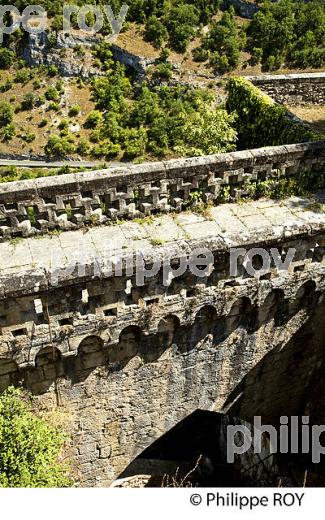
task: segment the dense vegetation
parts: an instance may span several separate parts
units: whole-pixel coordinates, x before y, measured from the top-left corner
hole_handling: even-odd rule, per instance
[[[270,70],[279,68],[284,64],[294,67],[304,68],[309,67],[325,67],[325,5],[323,0],[314,0],[307,2],[303,0],[280,0],[274,3],[266,2],[249,25],[247,31],[249,46],[252,50],[256,49],[260,56],[262,63]]]
[[[243,78],[231,78],[228,85],[228,91],[227,108],[229,112],[235,114],[236,128],[238,135],[238,148],[243,149],[277,145],[312,141],[321,139],[321,136],[304,126],[296,123],[287,117],[287,112],[285,107],[274,104],[270,98],[262,93],[259,89]]]
[[[223,14],[220,21],[211,23],[209,34],[203,40],[202,47],[195,50],[194,55],[198,61],[204,61],[209,59],[212,66],[218,71],[222,73],[228,72],[237,68],[240,62],[241,52],[244,48],[246,43],[246,35],[245,31],[237,26],[234,16],[234,11],[233,9]]]
[[[11,387],[0,396],[0,487],[66,487],[72,484],[66,474],[66,467],[59,463],[59,459],[64,441],[64,437],[61,432],[33,413],[21,397],[20,391]]]
[[[161,157],[171,154],[188,155],[200,155],[233,150],[235,146],[236,134],[233,128],[234,117],[228,115],[225,109],[216,107],[214,95],[206,90],[162,86],[150,89],[145,82],[138,86],[134,86],[126,74],[124,67],[109,60],[109,52],[106,48],[106,62],[110,67],[106,77],[94,79],[92,85],[93,96],[98,110],[89,114],[86,124],[92,128],[91,141],[97,143],[93,153],[99,156],[114,157],[122,154],[123,158],[128,159],[150,155]]]
[[[294,125],[286,118],[284,109],[271,105],[254,90],[234,80],[230,85],[227,108],[217,105],[216,98],[211,89],[166,86],[163,82],[171,79],[173,73],[168,46],[184,53],[189,42],[200,34],[202,45],[193,49],[194,59],[207,62],[216,70],[222,73],[233,71],[242,65],[243,51],[250,51],[251,63],[262,63],[267,70],[286,65],[319,67],[325,64],[325,10],[323,0],[264,2],[254,20],[239,25],[233,8],[215,18],[220,4],[220,0],[131,0],[128,19],[144,24],[146,38],[162,49],[157,64],[142,84],[135,82],[130,73],[120,64],[113,61],[109,43],[102,43],[93,50],[93,66],[100,68],[105,75],[85,82],[79,78],[79,87],[88,89],[89,101],[85,110],[76,101],[67,105],[65,83],[59,76],[55,66],[43,67],[40,76],[36,69],[24,67],[14,51],[13,36],[5,39],[7,46],[0,48],[0,81],[0,91],[5,94],[0,102],[0,140],[4,152],[10,144],[15,152],[20,145],[28,154],[38,147],[37,153],[44,153],[54,157],[68,157],[75,155],[99,159],[138,160],[156,158],[210,154],[234,150],[238,141],[240,148],[308,140],[316,136],[300,126]],[[52,17],[53,26],[60,27],[61,1],[39,0]],[[123,2],[116,0],[112,5],[114,12],[118,12]],[[20,0],[15,4],[21,11],[27,4],[27,0]],[[15,90],[15,84],[25,87],[23,95],[19,95]],[[16,173],[8,172],[3,178],[16,177]],[[28,121],[28,130],[23,127],[22,120]],[[36,143],[42,131],[42,145]],[[20,30],[16,37],[22,38]]]
[[[273,3],[269,0],[259,3],[260,9],[252,21],[239,25],[234,16],[235,11],[232,7],[217,22],[214,18],[220,8],[221,0],[129,0],[127,20],[145,25],[145,38],[159,48],[166,46],[184,54],[190,42],[197,36],[201,37],[202,44],[194,49],[194,58],[200,61],[208,60],[215,70],[222,73],[232,71],[240,65],[240,57],[243,50],[251,54],[250,64],[261,64],[265,70],[275,70],[283,66],[303,68],[310,67],[317,68],[325,66],[325,6],[323,0],[279,0]],[[62,26],[62,10],[63,0],[39,0],[39,5],[43,6],[52,18],[52,28],[59,30]],[[0,49],[0,68],[8,67],[14,58],[8,49]],[[110,4],[116,15],[121,8],[124,0],[112,0]],[[101,3],[94,0],[74,0],[77,5]],[[28,4],[27,0],[18,0],[15,4],[20,11]],[[111,29],[106,19],[102,34],[109,34]],[[72,23],[77,27],[76,15],[71,16]],[[205,25],[210,27],[208,33],[202,30]],[[17,31],[17,38],[22,38],[22,31]],[[4,39],[10,43],[14,35]],[[92,17],[90,13],[88,23],[92,24]],[[0,0],[0,4],[5,4],[6,0]],[[126,22],[123,31],[127,28]]]

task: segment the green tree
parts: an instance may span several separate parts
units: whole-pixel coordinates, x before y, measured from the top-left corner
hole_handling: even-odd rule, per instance
[[[168,39],[168,33],[167,29],[161,20],[158,19],[157,16],[152,16],[147,19],[145,30],[145,36],[148,41],[153,42],[156,47],[160,48],[164,42]]]
[[[45,147],[45,151],[48,155],[56,157],[65,157],[75,152],[75,146],[73,137],[69,135],[62,136],[56,135],[51,135],[49,138],[47,143]]]
[[[2,127],[8,125],[12,122],[13,118],[13,109],[11,105],[8,102],[4,101],[0,101],[0,127]]]
[[[14,61],[16,56],[14,52],[6,48],[0,48],[0,69],[8,69],[12,65]]]
[[[181,5],[171,7],[167,13],[164,22],[168,30],[170,44],[177,52],[185,52],[189,43],[194,37],[197,31],[197,27],[199,23],[199,13],[196,7],[192,5],[181,4]]]
[[[186,155],[194,156],[227,152],[235,150],[235,146],[237,137],[236,131],[233,126],[236,116],[228,114],[225,109],[214,109],[202,107],[201,111],[195,113],[185,124],[183,128],[183,139],[184,145],[175,148],[180,152]]]
[[[209,35],[203,42],[203,47],[207,50],[211,51],[211,63],[217,71],[224,73],[235,69],[239,64],[241,51],[244,47],[246,42],[246,35],[242,30],[238,28],[234,17],[233,10],[223,13],[221,20],[212,24]]]
[[[23,401],[19,390],[11,387],[0,396],[0,487],[70,487],[71,482],[67,475],[67,468],[60,464],[59,460],[65,440],[61,432],[31,412],[29,406]]]

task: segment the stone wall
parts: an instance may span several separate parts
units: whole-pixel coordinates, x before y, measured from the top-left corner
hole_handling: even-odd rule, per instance
[[[324,359],[324,350],[309,340],[315,334],[324,339],[319,321],[313,322],[313,313],[323,311],[325,244],[324,219],[309,211],[302,201],[293,200],[292,205],[301,207],[301,220],[261,231],[251,225],[258,218],[252,214],[246,218],[251,224],[250,233],[235,229],[225,237],[213,236],[167,246],[175,268],[184,252],[197,247],[208,247],[214,254],[215,270],[206,278],[198,278],[187,272],[166,288],[160,271],[139,287],[128,273],[95,276],[90,268],[83,273],[69,272],[52,285],[47,273],[32,265],[22,270],[5,269],[0,276],[0,387],[21,382],[34,396],[34,403],[45,409],[59,409],[71,425],[72,442],[71,449],[80,484],[86,486],[107,486],[149,445],[176,424],[197,409],[221,411],[231,409],[235,400],[239,417],[249,421],[258,409],[266,420],[274,420],[275,412],[288,413],[288,404],[293,414],[300,414],[314,371]],[[236,277],[229,276],[229,248],[243,245],[247,248],[257,246],[265,248],[276,247],[284,254],[293,246],[296,250],[295,260],[287,273],[277,272],[273,265],[262,275],[250,276],[242,265]],[[144,252],[147,266],[166,252],[163,246]],[[304,336],[304,349],[296,349],[295,337],[306,325],[310,337]],[[264,380],[262,367],[267,367],[267,389],[261,402]],[[271,212],[279,216],[280,210],[271,206]],[[248,388],[240,399],[242,387]],[[241,210],[249,214],[248,207]]]
[[[300,144],[274,147],[201,157],[117,167],[91,172],[86,172],[0,184],[0,241],[5,241],[17,237],[24,237],[38,235],[55,230],[72,230],[91,225],[107,224],[115,222],[119,219],[132,219],[162,213],[179,212],[193,204],[193,195],[198,194],[206,202],[217,203],[224,188],[229,188],[230,201],[246,197],[249,192],[249,184],[258,180],[299,175],[305,171],[320,170],[324,168],[325,156],[325,142]]]
[[[320,73],[309,73],[297,74],[275,75],[253,76],[246,77],[258,87],[272,98],[278,103],[283,104],[325,104],[325,72]]]
[[[23,52],[23,57],[29,65],[34,66],[46,65],[48,66],[55,65],[58,69],[61,75],[65,77],[74,77],[76,76],[86,78],[96,75],[97,77],[106,73],[93,66],[89,57],[79,56],[74,51],[75,48],[81,46],[90,49],[101,41],[101,37],[97,36],[84,35],[80,35],[76,32],[67,35],[63,32],[59,32],[55,46],[50,46],[48,40],[47,34],[43,33],[39,35],[29,35],[29,42]],[[111,47],[114,59],[128,67],[133,68],[138,75],[143,76],[150,65],[154,64],[156,60],[136,55],[113,43]]]

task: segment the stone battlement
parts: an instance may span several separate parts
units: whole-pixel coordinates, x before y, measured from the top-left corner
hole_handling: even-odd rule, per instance
[[[306,171],[320,171],[325,165],[325,141],[318,142],[271,147],[208,156],[109,168],[102,170],[57,176],[0,184],[0,241],[10,240],[17,237],[26,237],[43,234],[55,230],[74,230],[85,227],[113,223],[119,220],[141,218],[146,216],[176,212],[195,206],[195,202],[198,198],[204,202],[217,204],[226,189],[230,202],[247,197],[250,184],[260,180],[273,179],[300,175]]]
[[[281,104],[325,104],[325,72],[319,73],[281,74],[275,75],[247,76],[246,78],[277,102]]]
[[[106,342],[117,342],[122,330],[128,326],[138,326],[142,322],[149,331],[156,330],[155,322],[161,320],[161,313],[176,312],[180,320],[185,321],[205,303],[217,301],[223,292],[247,297],[257,304],[263,294],[280,287],[289,299],[304,281],[314,280],[323,287],[322,273],[325,259],[325,216],[318,206],[322,207],[323,199],[314,202],[308,199],[293,198],[281,203],[264,200],[241,205],[229,204],[213,208],[204,216],[189,212],[174,216],[160,217],[146,223],[125,223],[118,226],[91,229],[86,233],[79,231],[39,239],[31,238],[14,245],[6,243],[0,244],[0,259],[2,268],[0,278],[0,356],[13,349],[18,364],[33,364],[38,351],[55,343],[63,356],[74,356],[83,337],[96,334]],[[187,257],[197,248],[205,248],[212,252],[214,260],[214,271],[204,278],[193,275],[189,269],[167,286],[162,283],[162,267],[140,285],[136,280],[137,252],[141,251],[146,269],[150,269],[157,260],[167,258],[175,270],[182,257]],[[283,256],[291,247],[297,251],[287,274],[277,271],[273,262],[263,275],[248,276],[242,265],[236,277],[230,274],[230,249],[241,247],[247,250],[253,247],[263,247],[266,251],[275,246]],[[152,316],[152,324],[148,326],[148,315]],[[115,258],[115,267],[108,261]],[[52,333],[48,330],[51,323]],[[130,274],[132,264],[134,269]]]

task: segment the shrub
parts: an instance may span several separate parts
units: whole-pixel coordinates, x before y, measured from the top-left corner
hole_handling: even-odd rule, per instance
[[[58,429],[53,427],[44,420],[32,413],[28,405],[22,400],[20,391],[11,387],[0,396],[0,487],[70,487],[71,482],[67,475],[67,468],[59,463],[59,459],[64,443],[64,436]]]
[[[35,133],[29,132],[27,133],[26,134],[21,136],[22,140],[26,142],[26,143],[30,143],[34,141],[36,137]]]
[[[37,101],[37,97],[32,93],[27,93],[23,98],[21,105],[22,110],[31,110],[35,105]]]
[[[88,141],[83,139],[78,144],[76,150],[77,153],[83,156],[87,155],[89,152],[89,145]]]
[[[48,123],[48,119],[44,118],[40,121],[40,122],[38,126],[40,127],[38,128],[42,128],[45,127]]]
[[[61,131],[62,130],[68,129],[69,124],[67,120],[61,120],[59,124],[58,123],[58,127]]]
[[[69,117],[73,117],[77,116],[80,112],[81,109],[79,105],[76,104],[71,106],[68,113]]]
[[[158,79],[164,80],[167,81],[171,79],[172,75],[172,65],[168,63],[161,63],[155,67],[152,73],[152,77]]]
[[[210,51],[211,55],[211,63],[218,72],[223,73],[233,70],[238,66],[240,59],[240,51],[244,48],[246,41],[246,37],[244,32],[238,28],[232,10],[223,14],[221,20],[213,23],[208,37],[203,40],[203,48]]]
[[[14,61],[16,56],[14,52],[6,48],[0,48],[0,69],[8,69],[12,65]]]
[[[1,137],[3,141],[8,141],[12,139],[15,136],[16,132],[15,124],[11,123],[1,128]]]
[[[12,79],[7,79],[5,83],[0,87],[1,92],[6,92],[10,90],[13,86],[13,82]]]
[[[54,110],[52,111],[58,112],[60,108],[59,104],[55,102],[50,102],[48,108],[50,110]]]
[[[60,98],[58,90],[54,87],[50,87],[46,90],[45,95],[46,99],[52,101],[58,101]]]
[[[162,43],[168,39],[168,32],[164,24],[155,16],[150,16],[147,21],[145,27],[145,38],[149,41],[153,43],[158,48],[162,47]]]
[[[14,79],[15,82],[18,83],[26,84],[30,79],[30,71],[27,69],[24,69],[17,71],[16,75]]]
[[[58,68],[54,65],[52,65],[48,67],[48,75],[52,77],[56,76],[57,74],[58,76]]]
[[[39,78],[36,78],[33,82],[33,88],[36,90],[40,88],[41,86],[41,82]]]
[[[243,149],[267,146],[272,146],[318,140],[322,137],[304,126],[289,119],[285,107],[274,104],[272,100],[246,79],[242,78],[230,78],[228,85],[228,91],[227,108],[228,112],[237,114],[236,123],[236,128],[238,133],[239,147]]]
[[[197,31],[197,27],[199,23],[199,14],[197,8],[193,5],[188,5],[182,4],[180,5],[171,7],[167,13],[165,19],[165,24],[169,33],[169,40],[172,47],[179,52],[185,52],[190,40],[193,39]]]
[[[66,136],[51,135],[49,138],[47,143],[45,147],[45,151],[48,155],[56,157],[64,157],[75,152],[75,147],[73,137],[68,135]]]
[[[255,47],[253,49],[252,56],[252,60],[253,64],[257,64],[261,63],[263,56],[263,49]]]
[[[84,126],[87,128],[96,128],[103,120],[103,116],[101,112],[97,110],[90,111],[85,122]]]
[[[13,119],[13,111],[12,107],[8,102],[4,101],[0,101],[0,127],[5,126],[11,123]]]

